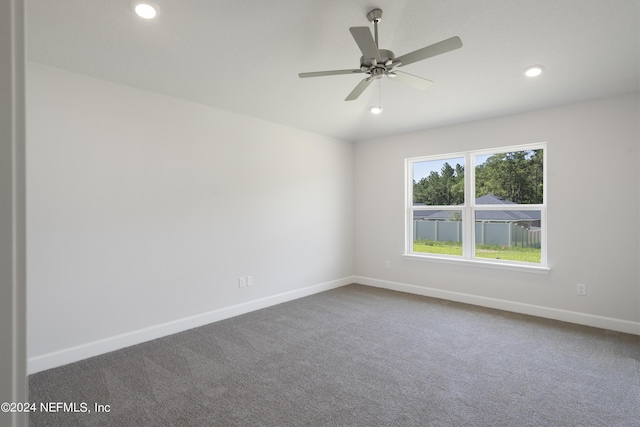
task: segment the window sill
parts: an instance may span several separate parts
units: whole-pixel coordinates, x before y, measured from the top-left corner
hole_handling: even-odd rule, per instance
[[[476,267],[516,271],[540,274],[549,274],[551,268],[546,266],[522,264],[516,263],[498,262],[490,260],[472,259],[457,259],[448,257],[432,256],[434,255],[403,254],[402,257],[407,260],[423,262],[432,262],[471,266]]]

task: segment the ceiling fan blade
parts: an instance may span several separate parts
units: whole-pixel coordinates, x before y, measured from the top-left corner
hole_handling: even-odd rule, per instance
[[[391,80],[400,82],[417,89],[423,90],[429,87],[433,82],[427,79],[422,78],[414,75],[399,71],[394,71]]]
[[[400,62],[399,66],[403,66],[451,51],[462,47],[462,43],[459,37],[455,36],[434,44],[401,56],[394,59],[394,62]]]
[[[363,71],[359,69],[350,69],[346,70],[335,70],[329,71],[311,72],[299,73],[299,77],[302,78],[315,77],[324,76],[337,75],[348,74],[363,73]]]
[[[373,79],[369,77],[362,80],[347,97],[345,100],[346,101],[354,100],[358,98],[370,84],[371,83]]]
[[[349,29],[360,49],[363,54],[365,61],[373,59],[380,62],[382,59],[380,55],[377,47],[370,30],[369,27],[352,27]]]

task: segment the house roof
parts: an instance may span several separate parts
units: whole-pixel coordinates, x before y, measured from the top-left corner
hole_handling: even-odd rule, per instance
[[[541,219],[540,215],[540,211],[516,210],[477,210],[476,215],[476,220],[485,221],[519,222],[523,221],[536,221]],[[436,220],[440,219],[444,220],[453,218],[454,211],[436,210],[438,211],[414,211],[414,219]],[[494,205],[499,204],[510,205],[514,205],[515,203],[493,195],[488,194],[480,197],[476,199],[476,205]],[[422,203],[414,203],[414,206],[427,206]]]
[[[315,0],[237,1],[155,1],[161,9],[156,20],[144,21],[133,13],[130,0],[35,0],[26,2],[27,60],[81,74],[226,110],[295,128],[350,141],[365,140],[441,126],[545,108],[639,91],[640,17],[638,1],[566,0],[454,1],[396,0],[321,2]],[[361,53],[348,28],[371,25],[365,15],[375,6],[384,11],[379,27],[379,46],[400,56],[457,35],[463,42],[462,48],[402,67],[397,70],[434,81],[428,89],[421,92],[389,78],[369,87],[355,102],[343,100],[363,78],[362,74],[299,79],[299,72],[359,69]],[[534,81],[523,76],[524,68],[539,63],[547,70]],[[381,116],[372,116],[367,110],[379,100],[379,87],[384,110]]]
[[[480,197],[475,200],[476,205],[489,204],[487,205],[504,204],[516,204],[513,202],[499,197],[491,194],[487,194]]]

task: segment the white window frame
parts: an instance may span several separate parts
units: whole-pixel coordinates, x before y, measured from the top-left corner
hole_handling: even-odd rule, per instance
[[[540,273],[548,273],[550,269],[547,260],[547,196],[548,192],[547,167],[547,142],[540,142],[531,144],[516,145],[464,152],[450,153],[439,155],[416,157],[405,159],[405,210],[406,214],[405,223],[405,251],[403,257],[410,260],[429,261],[441,262]],[[479,155],[496,154],[510,152],[536,150],[543,150],[543,204],[487,205],[475,205],[475,158]],[[540,263],[532,263],[507,260],[497,260],[475,257],[475,221],[476,211],[495,210],[499,211],[510,210],[529,210],[540,211],[541,219],[541,258]],[[464,183],[465,201],[464,205],[443,205],[416,207],[413,203],[413,165],[420,162],[451,159],[454,158],[464,158]],[[462,256],[443,255],[419,252],[414,252],[413,248],[414,224],[414,211],[453,210],[462,211]]]

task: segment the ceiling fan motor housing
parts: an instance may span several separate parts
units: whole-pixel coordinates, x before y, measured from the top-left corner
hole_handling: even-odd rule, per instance
[[[395,56],[391,50],[378,49],[382,61],[378,61],[373,58],[365,58],[363,55],[360,59],[360,69],[375,78],[381,78],[387,73],[391,71],[396,64],[393,63]]]

